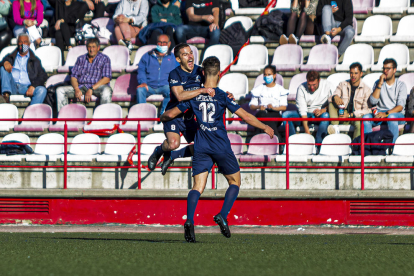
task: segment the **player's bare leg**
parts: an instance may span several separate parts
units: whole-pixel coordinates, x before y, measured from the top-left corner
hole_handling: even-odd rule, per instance
[[[178,133],[172,132],[167,132],[166,134],[166,138],[167,138],[161,145],[156,147],[151,155],[148,160],[148,167],[151,171],[155,169],[156,165],[163,154],[168,153],[176,149],[180,146],[180,136]]]
[[[229,175],[224,175],[228,182],[229,186],[227,190],[225,195],[225,199],[221,210],[219,214],[214,217],[214,221],[219,225],[221,232],[225,237],[230,238],[231,234],[227,220],[227,217],[238,195],[241,182],[241,178],[239,170],[237,173]]]

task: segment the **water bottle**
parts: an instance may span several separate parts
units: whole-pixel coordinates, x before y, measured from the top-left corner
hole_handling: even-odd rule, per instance
[[[338,114],[340,115],[344,115],[345,107],[344,105],[339,105],[339,110]]]

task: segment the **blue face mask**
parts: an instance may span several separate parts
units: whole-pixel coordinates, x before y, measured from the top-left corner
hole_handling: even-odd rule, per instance
[[[163,54],[167,53],[168,49],[168,46],[163,46],[157,45],[156,49],[159,53]]]
[[[266,84],[269,84],[273,82],[274,80],[272,75],[268,76],[264,76],[264,80]]]

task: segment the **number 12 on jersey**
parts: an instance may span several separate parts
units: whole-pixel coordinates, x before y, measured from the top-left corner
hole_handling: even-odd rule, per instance
[[[215,113],[215,105],[212,103],[201,102],[198,109],[202,111],[202,118],[203,122],[210,123],[214,123],[214,119],[213,117]]]

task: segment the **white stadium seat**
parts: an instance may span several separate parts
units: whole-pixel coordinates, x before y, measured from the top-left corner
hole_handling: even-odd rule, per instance
[[[100,139],[98,135],[87,133],[83,133],[85,134],[80,134],[74,137],[71,143],[69,153],[67,156],[67,161],[80,161],[91,162],[93,158],[96,158],[101,151]],[[60,160],[64,161],[64,156],[62,156]]]
[[[7,55],[11,53],[15,50],[17,46],[13,45],[14,46],[8,46],[2,49],[0,53],[0,61],[4,59],[3,58]]]
[[[203,61],[204,60],[208,57],[213,56],[217,57],[220,61],[220,70],[223,71],[233,60],[233,51],[231,47],[227,45],[213,45],[209,47],[205,50],[204,57]]]
[[[93,114],[93,119],[102,119],[107,118],[120,119],[117,121],[92,121],[91,123],[84,126],[84,130],[87,131],[94,130],[109,129],[113,129],[115,124],[120,125],[122,117],[122,108],[118,104],[108,103],[109,104],[104,104],[97,106]]]
[[[341,162],[345,159],[348,159],[351,150],[349,144],[352,142],[350,137],[345,134],[332,134],[327,136],[323,139],[322,144],[319,155],[313,157],[311,162],[335,162],[333,163]]]
[[[308,73],[299,73],[301,74],[297,74],[294,76],[292,78],[289,85],[289,91],[288,100],[292,100],[290,101],[296,100],[296,97],[297,91],[299,87],[302,83],[306,82],[306,74]]]
[[[64,152],[64,136],[60,134],[53,133],[49,133],[40,136],[37,140],[33,155],[29,155],[26,157],[26,161],[34,161],[41,162],[52,161],[56,161],[59,157],[59,160]]]
[[[406,85],[407,91],[407,95],[411,95],[410,94],[411,89],[414,87],[414,73],[407,73],[402,75],[397,79],[407,84]]]
[[[273,56],[272,65],[275,65],[277,71],[296,71],[303,63],[303,52],[302,47],[298,45],[287,44],[285,45],[281,45],[276,48]]]
[[[18,141],[22,143],[27,144],[32,147],[32,145],[30,145],[30,139],[26,134],[18,133],[7,134],[3,139],[2,142],[3,143],[10,141]],[[0,161],[19,162],[20,162],[25,155],[12,155],[8,156],[5,154],[0,154]]]
[[[409,65],[410,58],[409,57],[409,50],[407,46],[403,44],[390,44],[383,47],[380,52],[377,64],[376,64],[371,67],[371,71],[380,71],[382,72],[383,65],[383,61],[388,58],[392,58],[396,60],[397,64],[397,71],[401,72],[404,69]]]
[[[105,149],[103,154],[98,156],[97,159],[98,162],[117,162],[126,161],[129,153],[136,143],[136,139],[133,135],[125,133],[119,133],[113,135],[109,137],[106,144]]]
[[[35,53],[37,57],[41,60],[42,66],[45,70],[47,72],[52,73],[53,71],[58,69],[62,64],[61,50],[58,47],[54,46],[46,46],[42,47],[39,47],[36,51]]]
[[[226,92],[231,92],[234,96],[236,100],[239,100],[240,98],[245,96],[248,92],[249,87],[248,83],[248,79],[246,75],[239,73],[232,73],[228,74],[225,74],[220,80],[219,84],[219,88]]]
[[[236,65],[232,65],[230,69],[232,71],[239,71],[243,72],[254,71],[261,71],[268,63],[268,49],[263,45],[248,45],[241,49],[239,56],[238,61]]]
[[[308,71],[312,70],[321,71],[330,71],[335,68],[338,63],[338,50],[336,46],[332,45],[324,44],[313,46],[309,54],[308,60],[306,64],[300,66],[300,71]]]
[[[289,162],[306,162],[312,157],[314,150],[315,139],[312,135],[303,133],[301,134],[295,134],[289,137]],[[286,145],[285,147],[283,155],[276,156],[276,162],[286,162]],[[303,143],[302,145],[299,143]]]
[[[370,73],[372,74],[368,74],[364,76],[363,76],[362,80],[366,85],[372,89],[375,83],[379,78],[382,73]]]
[[[351,64],[355,62],[359,62],[362,66],[362,70],[365,71],[371,68],[374,63],[374,51],[372,46],[367,44],[354,44],[349,46],[346,50],[344,54],[343,61],[342,63],[336,66],[336,71],[344,71],[348,72]]]
[[[385,159],[387,163],[403,162],[407,162],[412,164],[414,161],[414,134],[404,134],[400,136],[396,139],[396,140],[394,148],[392,155],[386,157]],[[412,145],[407,145],[410,144]]]
[[[3,103],[1,104],[0,105],[0,119],[18,119],[18,110],[16,106],[12,104]],[[0,121],[0,131],[8,131],[18,124],[18,121]]]
[[[332,93],[334,93],[336,89],[340,82],[351,79],[349,73],[336,73],[331,75],[327,78],[327,80],[331,85],[331,89]]]
[[[375,15],[367,18],[364,22],[361,34],[355,37],[355,42],[384,42],[391,37],[392,33],[392,22],[390,17],[382,15]]]
[[[411,15],[407,16],[403,16],[399,22],[396,34],[390,38],[390,42],[414,42],[414,30],[413,25],[414,27],[414,15]]]
[[[410,0],[381,0],[379,6],[373,8],[373,14],[403,14],[403,12],[407,10],[410,5]]]
[[[240,22],[246,31],[247,31],[253,26],[253,22],[252,19],[246,16],[236,16],[232,17],[225,21],[224,29],[231,25],[232,24],[236,22]]]

